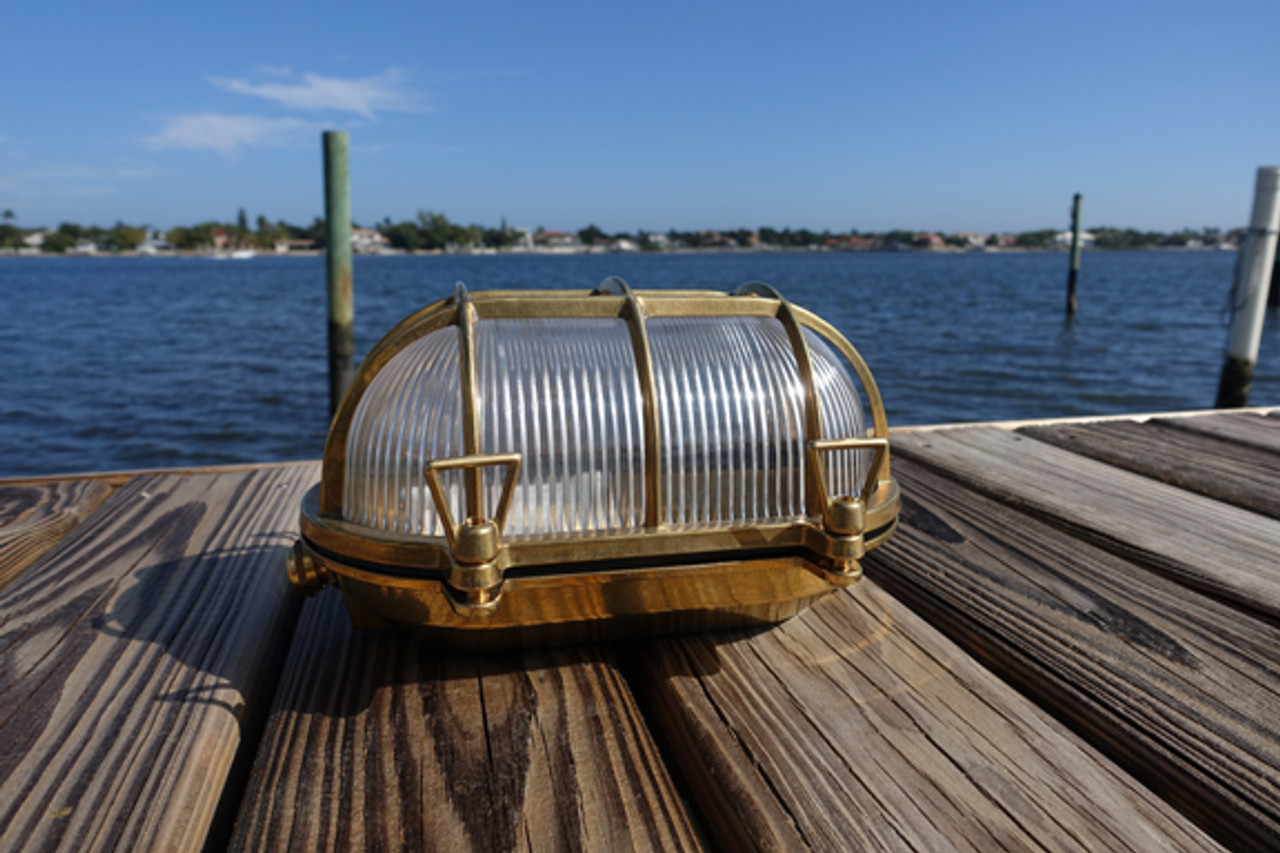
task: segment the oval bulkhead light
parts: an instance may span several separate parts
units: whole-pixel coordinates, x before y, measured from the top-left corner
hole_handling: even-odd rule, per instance
[[[511,645],[776,622],[792,616],[823,593],[858,579],[862,554],[887,539],[897,522],[900,495],[889,468],[887,423],[875,381],[857,351],[833,327],[760,284],[746,285],[733,295],[712,291],[634,291],[614,277],[593,291],[456,292],[399,323],[365,358],[329,429],[321,482],[303,498],[301,538],[289,556],[289,577],[304,592],[337,583],[356,626],[412,625],[470,645]]]

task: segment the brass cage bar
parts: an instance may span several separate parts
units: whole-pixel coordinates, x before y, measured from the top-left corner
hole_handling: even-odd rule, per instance
[[[789,302],[779,296],[779,319],[785,328],[795,356],[799,377],[805,394],[805,445],[809,446],[823,438],[820,402],[814,376],[811,352],[801,326]],[[826,501],[823,496],[826,491],[822,470],[809,464],[806,468],[806,505],[809,516],[822,515],[826,510]]]
[[[657,398],[656,376],[646,321],[645,306],[623,279],[611,276],[603,281],[595,294],[622,295],[625,300],[621,314],[628,326],[642,399],[645,458],[644,463],[645,500],[644,527],[651,529],[657,529],[662,523],[664,509],[662,471],[662,450],[660,416]]]
[[[804,393],[804,442],[806,447],[823,439],[821,408],[813,370],[812,356],[799,319],[791,304],[773,288],[760,282],[750,282],[737,291],[738,297],[764,297],[777,302],[776,315],[786,332],[796,363],[798,376]],[[805,474],[806,513],[811,516],[824,516],[826,512],[826,487],[823,478],[823,469],[807,463]]]
[[[482,453],[479,417],[480,406],[476,358],[475,327],[475,312],[465,286],[459,282],[455,287],[456,312],[455,321],[459,330],[458,340],[460,353],[459,359],[463,449],[466,456],[474,456]],[[465,513],[469,518],[480,518],[483,514],[483,473],[480,467],[473,466],[464,468]]]

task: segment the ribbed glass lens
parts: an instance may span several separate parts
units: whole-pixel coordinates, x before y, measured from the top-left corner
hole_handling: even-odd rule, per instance
[[[805,467],[804,392],[791,343],[781,322],[767,318],[680,317],[652,319],[648,325],[656,378],[663,448],[663,497],[666,523],[703,525],[795,519],[805,515]],[[826,436],[863,436],[863,418],[857,391],[824,342],[807,333]],[[828,482],[833,494],[852,494],[848,485],[856,480],[854,451],[828,454]]]
[[[344,519],[390,532],[426,535],[442,535],[423,469],[429,460],[463,455],[458,332],[457,327],[447,327],[412,342],[386,364],[368,385],[354,414],[348,435],[343,506]],[[444,478],[456,519],[462,517],[461,484],[459,478]]]
[[[623,319],[480,319],[474,328],[481,453],[520,452],[523,461],[503,535],[544,537],[632,530],[643,526],[645,514],[644,400],[629,330]],[[660,434],[663,524],[705,526],[799,519],[805,515],[804,392],[785,327],[776,319],[748,317],[651,318],[647,324],[654,370]],[[369,383],[354,413],[347,443],[343,515],[349,521],[396,533],[435,536],[443,534],[423,470],[427,461],[463,455],[458,329],[448,326],[411,343],[391,359]],[[826,437],[863,436],[866,430],[858,392],[842,362],[818,335],[806,331]],[[858,493],[866,463],[852,450],[826,454],[828,489],[834,496]],[[462,474],[451,471],[440,476],[455,520],[465,519]],[[505,470],[497,465],[484,471],[484,512],[490,516],[498,506]]]
[[[830,438],[863,437],[867,431],[860,395],[841,358],[835,354],[823,338],[806,328],[804,332],[810,352],[815,385],[818,393],[823,435]],[[825,453],[826,482],[829,495],[833,497],[855,497],[861,492],[871,462],[872,452],[865,450],[840,450]]]
[[[616,530],[642,526],[644,518],[644,474],[643,403],[629,330],[622,319],[504,319],[477,322],[475,332],[483,452],[519,452],[523,456],[521,472],[504,532],[506,536]],[[486,510],[492,512],[500,497],[504,470],[495,468],[486,470]]]

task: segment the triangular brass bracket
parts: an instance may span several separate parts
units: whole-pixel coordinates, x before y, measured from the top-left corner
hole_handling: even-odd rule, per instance
[[[447,582],[455,606],[477,613],[488,613],[495,609],[502,591],[503,571],[499,558],[502,548],[501,537],[509,511],[522,462],[522,455],[518,453],[478,454],[428,461],[423,469],[450,551],[451,566]],[[466,494],[464,506],[480,507],[480,514],[468,517],[456,524],[440,479],[440,471],[459,470],[475,474],[464,479]],[[483,494],[471,494],[471,490],[480,488],[482,469],[496,466],[507,466],[500,500],[493,517],[484,516]]]
[[[866,530],[866,507],[879,485],[879,472],[887,468],[889,445],[888,439],[883,437],[851,437],[847,438],[813,440],[806,443],[813,479],[821,496],[820,504],[824,530],[828,536],[838,540],[849,540],[858,554],[862,551],[862,537]],[[860,493],[855,496],[831,495],[827,486],[825,454],[834,450],[875,449],[875,455]],[[834,571],[841,576],[860,576],[860,568],[855,558],[835,560]]]

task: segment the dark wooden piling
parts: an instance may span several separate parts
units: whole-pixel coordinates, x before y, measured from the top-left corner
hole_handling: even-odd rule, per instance
[[[1081,193],[1076,193],[1073,199],[1071,256],[1067,287],[1067,302],[1066,309],[1068,316],[1074,316],[1078,309],[1077,282],[1080,264],[1081,250],[1081,232],[1080,217],[1082,201]]]

